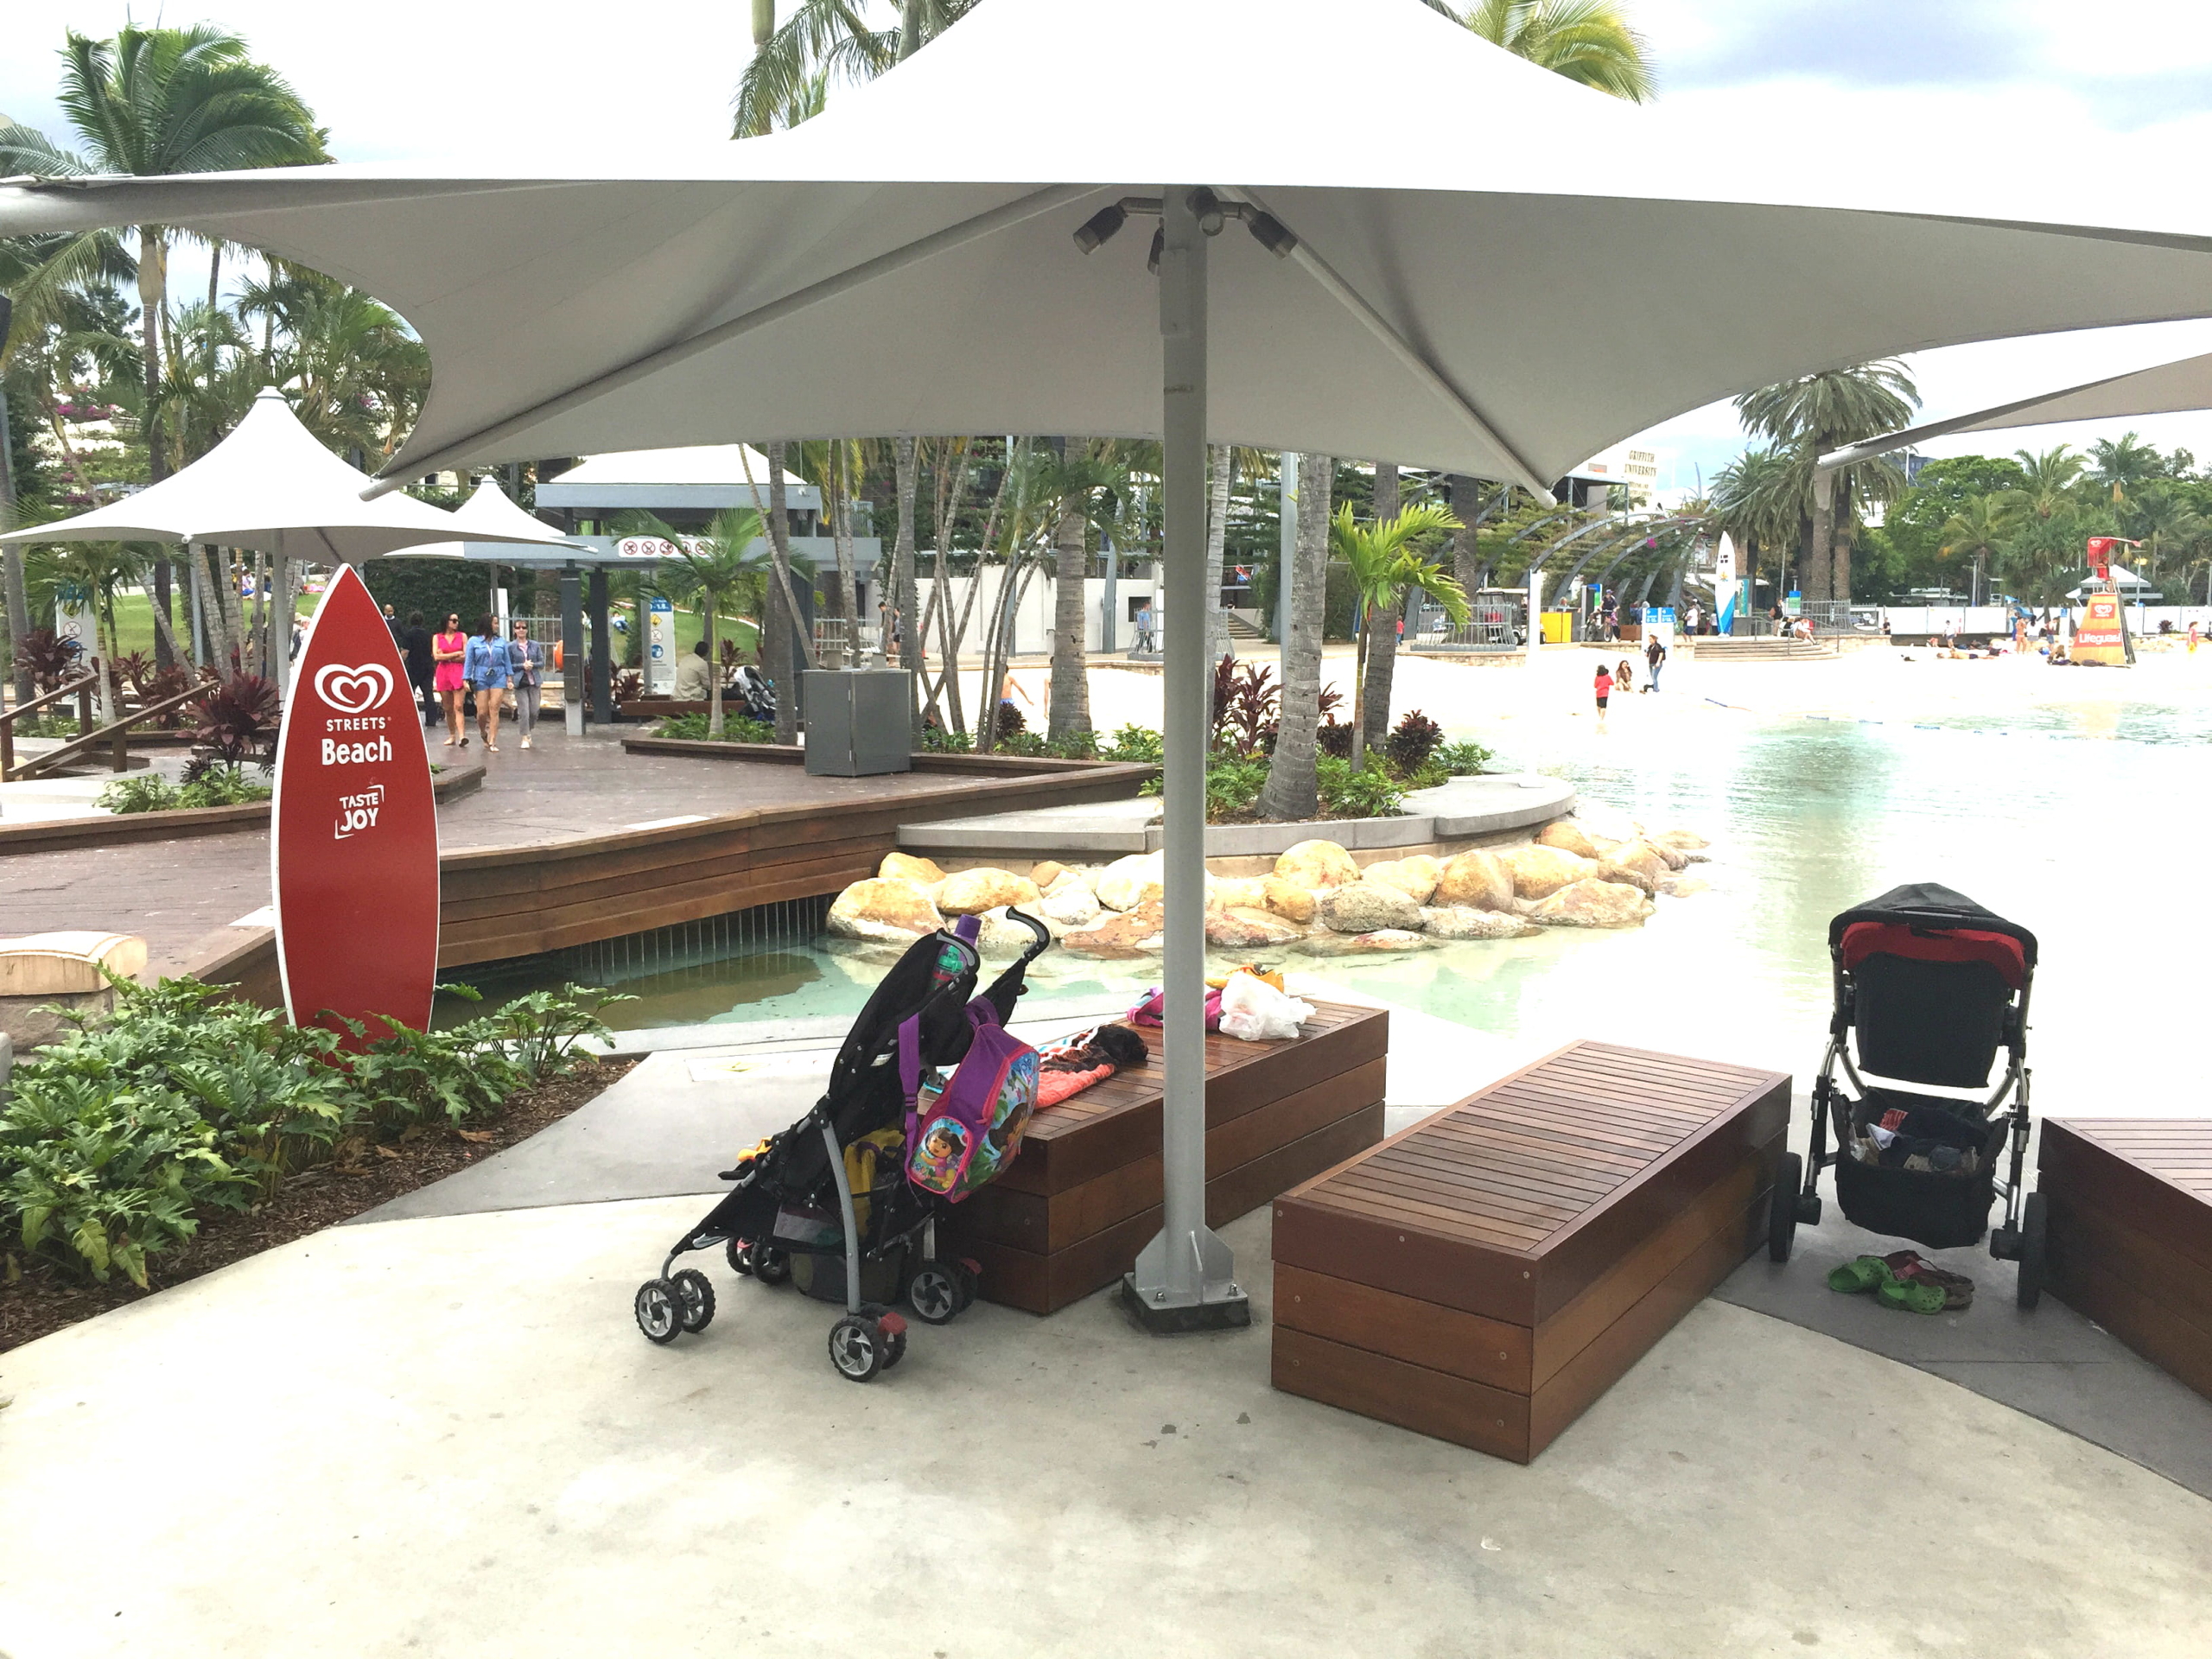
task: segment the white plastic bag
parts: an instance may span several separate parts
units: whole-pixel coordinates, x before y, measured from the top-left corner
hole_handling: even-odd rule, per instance
[[[1230,976],[1222,991],[1220,1032],[1247,1041],[1291,1039],[1298,1037],[1302,1022],[1314,1014],[1313,1006],[1277,989],[1249,973],[1240,971]]]

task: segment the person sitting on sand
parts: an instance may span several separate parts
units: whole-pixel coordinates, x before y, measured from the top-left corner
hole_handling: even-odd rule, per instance
[[[1612,672],[1616,684],[1621,695],[1626,695],[1633,689],[1634,671],[1631,662],[1624,657],[1618,664]]]

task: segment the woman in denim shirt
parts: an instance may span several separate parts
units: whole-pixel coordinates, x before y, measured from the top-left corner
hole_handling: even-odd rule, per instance
[[[467,641],[465,666],[467,682],[475,694],[478,725],[488,752],[498,753],[497,739],[500,710],[513,678],[508,643],[499,636],[493,619],[486,614],[479,619],[477,627]]]
[[[528,624],[518,620],[512,623],[512,637],[507,644],[515,696],[518,722],[522,732],[521,747],[526,750],[532,747],[532,731],[538,709],[545,658],[543,645],[529,637]]]

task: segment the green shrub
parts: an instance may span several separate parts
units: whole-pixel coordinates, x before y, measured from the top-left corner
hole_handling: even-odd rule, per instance
[[[703,712],[688,714],[663,721],[655,734],[661,737],[694,741],[718,741],[734,743],[773,743],[776,740],[772,726],[726,710],[723,736],[719,740],[709,740],[709,714]]]
[[[1483,772],[1493,758],[1493,753],[1479,743],[1470,740],[1443,743],[1430,755],[1430,764],[1447,776],[1473,775]]]
[[[973,738],[969,733],[950,731],[940,727],[925,728],[924,737],[924,748],[928,752],[962,753],[972,753],[974,748]]]
[[[128,814],[174,810],[232,806],[270,799],[274,791],[270,785],[251,782],[245,769],[215,765],[179,788],[157,774],[149,772],[115,780],[103,788],[95,803],[112,814]]]
[[[1370,756],[1361,767],[1355,769],[1350,761],[1325,754],[1317,759],[1317,782],[1323,815],[1329,817],[1382,817],[1400,815],[1403,810],[1405,790],[1402,785],[1389,774],[1379,757]]]
[[[618,996],[578,987],[531,994],[448,1032],[418,1033],[396,1022],[363,1053],[341,1059],[334,1033],[290,1026],[282,1015],[187,977],[146,988],[118,980],[117,1013],[104,1022],[75,1014],[67,1038],[22,1060],[0,1110],[0,1229],[29,1251],[105,1281],[116,1268],[143,1287],[149,1257],[194,1235],[200,1211],[242,1208],[274,1192],[287,1174],[350,1140],[393,1137],[424,1120],[457,1124],[495,1112],[513,1092],[574,1069],[582,1039],[607,1034],[600,1014]]]
[[[1115,762],[1160,765],[1164,760],[1164,738],[1161,733],[1129,722],[1117,729],[1098,752],[1100,758]]]

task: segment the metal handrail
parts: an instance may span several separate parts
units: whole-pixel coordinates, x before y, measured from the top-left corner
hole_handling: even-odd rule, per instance
[[[82,733],[55,748],[33,758],[19,769],[12,769],[13,780],[19,781],[43,775],[106,739],[111,747],[111,771],[120,773],[128,768],[127,732],[133,727],[163,715],[205,694],[208,687],[196,683],[192,688],[156,703],[148,704],[103,728]],[[12,768],[0,766],[0,780],[8,779]]]
[[[97,682],[97,675],[86,674],[65,683],[50,691],[0,713],[0,781],[6,781],[14,765],[15,723],[21,716],[27,715],[74,692],[79,697],[79,737],[91,728],[90,697]]]

